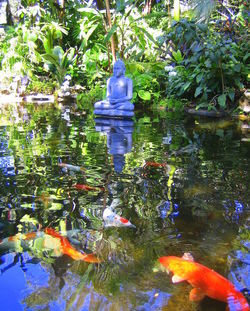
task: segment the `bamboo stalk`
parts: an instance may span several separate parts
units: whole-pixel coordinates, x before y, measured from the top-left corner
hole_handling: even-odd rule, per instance
[[[109,26],[109,30],[111,30],[112,26],[111,17],[110,9],[109,0],[105,0],[106,8],[108,22]],[[117,61],[116,60],[115,43],[114,37],[112,34],[111,39],[111,49],[113,58],[113,62]]]

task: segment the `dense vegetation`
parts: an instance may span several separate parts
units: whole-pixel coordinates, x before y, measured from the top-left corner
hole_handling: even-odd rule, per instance
[[[122,58],[126,63],[127,73],[134,81],[134,101],[147,101],[156,105],[175,105],[175,99],[181,99],[183,103],[200,108],[220,110],[231,110],[237,108],[234,104],[247,87],[249,67],[248,12],[248,5],[246,1],[204,1],[200,0],[184,1],[185,9],[179,15],[179,1],[130,1],[81,1],[77,0],[59,1],[45,1],[21,0],[20,7],[5,28],[5,33],[0,42],[1,76],[4,84],[9,85],[18,76],[28,76],[30,81],[28,91],[53,93],[61,87],[66,75],[71,75],[70,83],[85,92],[89,91],[91,102],[102,97],[104,84],[112,69],[112,62],[117,58]]]

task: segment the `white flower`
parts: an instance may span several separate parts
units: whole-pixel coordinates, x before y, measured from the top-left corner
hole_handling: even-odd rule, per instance
[[[44,65],[44,69],[45,71],[49,71],[50,69],[49,70],[49,66],[46,62]]]
[[[165,71],[171,71],[175,68],[172,66],[165,66],[164,70],[165,68]]]
[[[178,74],[174,71],[170,71],[172,72],[169,72],[169,76],[176,76]]]
[[[71,80],[71,76],[68,74],[67,74],[64,79],[67,81],[67,80],[70,81]]]

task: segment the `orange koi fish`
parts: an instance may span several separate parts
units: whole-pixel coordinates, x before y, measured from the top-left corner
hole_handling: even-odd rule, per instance
[[[45,228],[45,230],[43,231],[31,232],[24,234],[19,233],[13,236],[8,237],[0,240],[0,250],[17,250],[20,246],[24,249],[32,250],[26,241],[35,240],[39,238],[43,238],[43,245],[46,249],[47,238],[46,240],[46,234],[56,239],[53,243],[53,245],[48,247],[54,250],[55,254],[60,255],[65,254],[69,256],[75,260],[82,260],[86,262],[93,263],[97,263],[102,262],[93,254],[88,254],[82,253],[76,250],[70,243],[67,238],[61,235],[52,228]]]
[[[63,167],[69,170],[81,172],[85,172],[85,169],[82,167],[69,164],[65,163],[58,163],[58,166]]]
[[[63,236],[51,228],[45,228],[44,232],[49,235],[60,240],[60,248],[63,254],[70,256],[72,259],[77,260],[82,260],[86,262],[93,263],[97,263],[102,262],[93,254],[88,254],[82,253],[76,250],[70,243],[67,238]]]
[[[92,191],[104,191],[104,187],[95,187],[87,185],[81,184],[76,184],[72,186],[79,190]]]
[[[249,307],[248,303],[246,299],[241,292],[237,291],[233,284],[228,280],[216,272],[212,270],[207,267],[193,261],[190,255],[184,254],[183,258],[172,256],[166,256],[159,258],[159,262],[166,268],[173,273],[172,282],[175,283],[186,281],[194,287],[191,291],[189,297],[191,301],[198,301],[202,300],[205,296],[222,301],[228,303],[228,307],[235,311],[249,311]]]
[[[147,166],[156,167],[166,167],[166,163],[162,163],[152,162],[146,162],[144,166],[144,168],[149,167]]]

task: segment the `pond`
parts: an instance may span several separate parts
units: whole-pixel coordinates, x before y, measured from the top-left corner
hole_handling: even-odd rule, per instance
[[[239,122],[231,119],[220,120],[196,118],[162,110],[151,111],[141,107],[133,120],[115,120],[95,119],[90,112],[78,111],[74,105],[13,105],[1,108],[0,123],[0,238],[0,302],[2,310],[193,310],[225,310],[226,303],[206,298],[199,303],[189,302],[189,293],[192,287],[186,282],[172,284],[171,277],[157,265],[159,256],[181,256],[188,251],[195,260],[237,283],[238,289],[249,288],[249,265],[245,266],[241,276],[237,278],[236,270],[243,265],[238,259],[249,255],[249,199],[250,195],[249,178],[250,156],[249,140],[241,130]],[[62,253],[59,243],[66,240],[76,251],[90,254],[99,259],[100,263],[90,263]],[[108,222],[103,220],[103,212],[110,207],[117,214],[130,221],[133,226],[107,226]],[[59,238],[45,233],[43,228],[51,228],[60,233]]]

